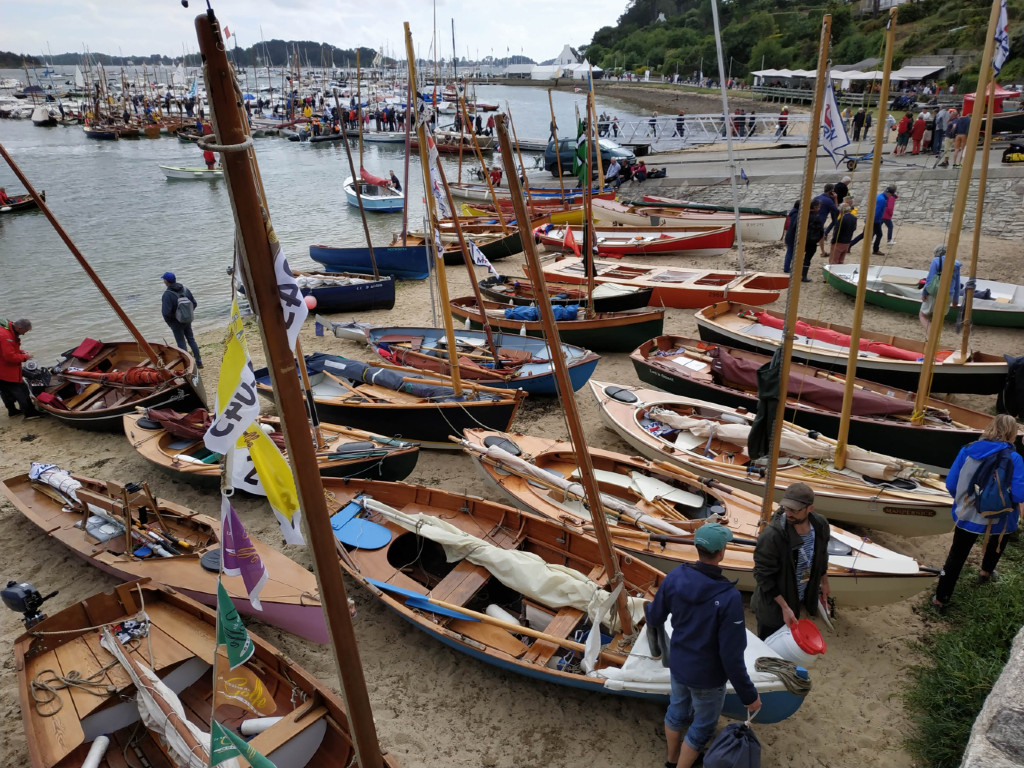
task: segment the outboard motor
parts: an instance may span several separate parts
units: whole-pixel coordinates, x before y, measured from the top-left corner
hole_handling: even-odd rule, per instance
[[[22,614],[22,620],[26,628],[29,629],[45,619],[46,615],[38,610],[44,602],[58,594],[57,590],[44,597],[40,593],[31,583],[10,581],[0,593],[3,603],[11,610]]]
[[[22,377],[33,393],[37,393],[49,386],[53,372],[52,368],[41,366],[34,360],[29,360],[24,363],[22,367]]]

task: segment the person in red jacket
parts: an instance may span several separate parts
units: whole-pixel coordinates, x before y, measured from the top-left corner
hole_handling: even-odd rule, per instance
[[[9,417],[23,414],[28,419],[38,418],[39,414],[32,403],[28,387],[22,379],[22,364],[32,358],[31,354],[23,352],[20,345],[20,337],[32,328],[31,322],[26,319],[13,320],[0,320],[0,399],[7,408]]]
[[[916,155],[920,154],[922,140],[926,131],[926,122],[924,119],[923,114],[919,114],[911,129],[911,136],[913,143],[912,155]]]

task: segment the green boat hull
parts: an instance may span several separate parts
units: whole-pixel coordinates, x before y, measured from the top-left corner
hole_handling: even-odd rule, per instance
[[[1024,312],[1010,311],[998,311],[974,307],[971,314],[972,325],[1004,327],[1024,327]],[[866,302],[884,308],[915,315],[920,313],[921,301],[868,289],[865,298]],[[857,286],[844,280],[829,272],[823,270],[828,284],[847,295],[856,296]],[[946,313],[946,321],[955,322],[959,312],[958,307],[950,307]]]

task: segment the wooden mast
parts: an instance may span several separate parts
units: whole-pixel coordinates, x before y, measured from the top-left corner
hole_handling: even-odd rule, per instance
[[[484,176],[484,180],[487,185],[490,195],[495,207],[496,214],[498,218],[504,234],[508,234],[508,227],[503,210],[490,178],[475,132],[471,132],[472,142]],[[461,110],[463,116],[463,120],[468,120],[468,111],[464,100],[461,95],[458,98],[458,105]]]
[[[761,513],[761,525],[766,525],[771,516],[774,499],[774,491],[787,396],[787,387],[793,350],[807,234],[810,203],[814,177],[828,56],[827,52],[830,38],[831,14],[824,14],[822,24],[819,45],[819,58],[816,77],[816,86],[809,131],[802,189],[800,213],[787,301],[780,378],[780,392],[770,440],[770,455],[765,481]]]
[[[548,88],[549,109],[551,120],[551,134],[555,149],[556,165],[558,172],[559,184],[563,206],[565,203],[565,192],[564,183],[562,175],[562,168],[560,160],[560,146],[557,133],[557,128],[553,104],[552,89]]]
[[[994,109],[995,83],[993,78],[987,91],[986,116],[986,128],[978,186],[976,215],[972,240],[971,262],[964,294],[964,312],[960,359],[965,361],[969,353],[968,348],[970,335],[972,328],[972,307],[974,296],[980,245],[981,225],[984,205],[992,137],[994,130]]]
[[[371,235],[369,231],[360,189],[360,183],[361,177],[356,176],[351,150],[346,135],[341,139],[344,146],[349,167],[353,180],[353,185],[357,200],[361,221],[375,279],[380,280],[380,275],[373,248]],[[333,93],[336,108],[341,115],[341,108],[336,87]]]
[[[593,171],[592,166],[595,150],[600,157],[599,148],[595,148],[596,141],[592,144],[591,135],[592,129],[596,134],[595,121],[592,115],[597,112],[593,102],[593,92],[589,91],[587,95],[587,127],[586,149],[587,153],[586,168],[587,181],[582,187],[583,191],[583,224],[582,229],[583,263],[587,276],[587,303],[584,313],[587,318],[595,318],[594,299],[593,295],[596,287],[595,241],[593,227],[592,198],[592,181]],[[566,224],[567,232],[571,225]]]
[[[39,207],[86,273],[150,360],[162,364],[162,359],[135,326],[65,231],[51,211],[2,144],[0,144],[0,154]]]
[[[586,492],[603,564],[612,590],[623,585],[623,578],[611,539],[591,458],[583,431],[564,355],[553,351],[562,348],[549,297],[545,294],[538,297],[536,302],[547,341],[553,352],[551,356],[560,396],[564,405],[570,434],[580,468],[581,480]],[[544,277],[529,228],[526,203],[523,197],[518,177],[513,173],[509,180],[509,188],[518,226],[522,235],[524,254],[530,277],[535,285],[543,285]],[[496,126],[503,163],[512,168],[514,160],[504,115],[497,115]],[[617,611],[624,636],[630,636],[635,632],[624,589],[618,594]]]
[[[252,147],[247,151],[225,152],[223,162],[240,244],[240,255],[253,284],[249,299],[257,313],[278,411],[281,416],[289,461],[293,471],[326,618],[358,763],[363,768],[382,768],[383,762],[347,602],[347,597],[314,450],[309,434],[299,379],[287,336],[268,235],[274,234],[264,222],[265,201],[260,198],[253,169],[256,163]],[[206,73],[211,114],[215,116],[217,143],[231,147],[245,144],[247,137],[231,68],[228,63],[218,21],[211,10],[196,18],[195,24]]]
[[[435,238],[438,217],[436,211],[430,171],[428,161],[428,150],[425,125],[413,109],[416,120],[417,136],[426,203],[430,228],[425,234],[425,240],[434,241],[435,262],[442,318],[444,324],[448,349],[452,351],[458,350],[452,323],[443,254]],[[414,52],[410,27],[408,22],[404,22],[405,38],[410,81],[415,83],[416,75]],[[450,372],[454,394],[457,398],[463,394],[457,354],[450,356]]]
[[[925,346],[919,387],[916,396],[912,423],[919,424],[923,423],[931,386],[935,363],[935,357],[941,338],[960,238],[961,226],[966,208],[981,125],[980,109],[977,100],[978,94],[986,94],[992,77],[992,61],[995,44],[995,36],[1001,5],[1000,0],[993,0],[975,99],[972,111],[968,136],[957,187],[947,248],[933,312],[929,335]],[[963,364],[967,362],[966,357],[960,356],[956,362]]]
[[[858,286],[855,301],[854,317],[850,335],[848,356],[844,384],[844,391],[834,463],[836,469],[841,470],[845,467],[849,429],[851,418],[863,314],[865,308],[868,273],[870,267],[872,240],[867,231],[862,241],[862,250],[858,274]],[[868,194],[865,204],[866,228],[874,226],[880,170],[882,159],[893,52],[898,8],[892,7],[890,11],[886,30],[883,73],[879,95],[879,113],[874,141]]]

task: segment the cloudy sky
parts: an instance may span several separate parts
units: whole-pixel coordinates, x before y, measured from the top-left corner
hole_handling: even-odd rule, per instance
[[[63,52],[84,50],[129,56],[156,53],[179,57],[183,48],[192,53],[198,49],[192,20],[205,8],[205,0],[191,0],[187,10],[176,0],[0,0],[0,50],[36,55]],[[410,22],[418,56],[430,57],[434,12],[431,0],[213,0],[214,11],[244,48],[259,40],[261,26],[264,38],[326,42],[347,50],[358,45],[404,52],[402,21]],[[585,45],[600,26],[613,25],[626,8],[627,0],[513,0],[504,3],[479,0],[436,0],[439,54],[451,57],[451,21],[454,17],[458,57],[480,58],[522,53],[538,61],[556,57],[564,44]]]

